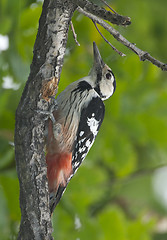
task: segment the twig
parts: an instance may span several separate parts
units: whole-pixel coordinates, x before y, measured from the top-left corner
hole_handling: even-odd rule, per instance
[[[103,2],[110,10],[116,14],[118,14],[115,10],[111,8],[107,2],[103,0],[100,1]]]
[[[117,52],[119,55],[123,57],[126,56],[126,55],[114,47],[104,36],[100,31],[98,27],[97,26],[96,22],[92,20],[97,30],[104,40],[111,46],[113,50]]]
[[[77,33],[76,35],[75,31],[72,21],[70,21],[71,28],[73,35],[75,41],[78,46],[80,46],[80,44],[77,39]]]
[[[131,50],[136,54],[138,55],[141,61],[149,60],[147,61],[149,61],[156,66],[160,68],[164,71],[167,71],[167,64],[164,63],[158,60],[153,57],[147,52],[142,50],[135,46],[136,45],[130,42],[124,37],[116,30],[111,26],[103,20],[96,16],[90,13],[83,10],[82,8],[78,7],[77,9],[78,11],[97,23],[101,25],[104,28],[116,39]]]

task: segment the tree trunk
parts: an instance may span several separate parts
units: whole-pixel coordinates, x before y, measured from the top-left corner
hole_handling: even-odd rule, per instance
[[[74,4],[69,0],[45,0],[43,6],[42,14],[40,18],[38,32],[34,48],[34,56],[32,61],[30,74],[24,90],[18,107],[16,113],[15,142],[15,150],[17,170],[20,184],[20,195],[21,221],[18,239],[28,240],[47,239],[52,239],[52,228],[49,207],[49,201],[48,186],[46,174],[47,172],[45,160],[44,147],[45,143],[44,138],[45,121],[40,114],[37,114],[36,110],[47,110],[49,105],[50,104],[42,99],[43,83],[45,79],[55,79],[59,80],[65,52],[69,26],[70,21],[75,8]],[[54,91],[56,90],[56,84],[52,86]]]

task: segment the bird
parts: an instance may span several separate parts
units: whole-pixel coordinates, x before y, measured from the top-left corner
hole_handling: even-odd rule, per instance
[[[87,76],[71,83],[59,94],[55,100],[56,102],[56,106],[53,112],[51,113],[52,117],[48,119],[46,142],[46,155],[47,173],[48,185],[50,196],[50,201],[49,203],[50,211],[51,215],[59,202],[69,182],[74,175],[85,158],[94,142],[103,121],[105,112],[105,107],[103,101],[112,96],[116,88],[116,82],[115,77],[111,69],[103,61],[98,48],[95,42],[93,42],[93,47],[94,59],[93,66]]]

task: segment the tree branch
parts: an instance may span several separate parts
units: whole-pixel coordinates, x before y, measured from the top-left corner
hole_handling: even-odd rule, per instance
[[[113,24],[126,26],[131,24],[130,17],[119,15],[117,12],[113,13],[110,11],[105,10],[104,8],[100,7],[97,5],[87,0],[76,0],[77,5],[84,10],[84,11],[94,15],[108,21]]]
[[[74,28],[72,21],[70,21],[71,28],[73,35],[73,37],[77,45],[80,46],[80,44],[77,39],[77,35]]]
[[[125,38],[116,30],[111,26],[100,18],[84,10],[80,7],[77,8],[78,12],[79,12],[83,14],[89,18],[94,22],[98,23],[99,24],[104,28],[116,39],[131,50],[136,54],[138,55],[141,61],[145,61],[145,60],[149,61],[153,64],[165,71],[167,71],[167,64],[161,62],[153,57],[147,52],[140,49],[134,44],[130,42]]]

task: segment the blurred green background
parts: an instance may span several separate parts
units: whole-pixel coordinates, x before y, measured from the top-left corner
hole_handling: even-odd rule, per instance
[[[59,92],[70,83],[84,76],[89,72],[92,62],[92,42],[96,41],[105,62],[112,68],[117,80],[117,89],[113,96],[105,102],[106,108],[105,118],[97,138],[84,163],[70,183],[60,203],[56,209],[53,218],[54,231],[53,236],[60,240],[83,240],[87,239],[100,240],[167,240],[167,167],[164,167],[167,163],[167,74],[148,62],[140,62],[138,57],[132,52],[119,43],[107,32],[100,28],[103,33],[114,46],[125,53],[127,57],[122,58],[108,46],[97,32],[92,22],[76,12],[73,17],[73,22],[81,47],[76,46],[70,30],[66,54],[59,87]],[[20,219],[19,196],[19,186],[15,167],[13,138],[14,134],[15,112],[31,67],[33,48],[38,26],[38,21],[41,11],[42,2],[30,0],[0,0],[0,7],[0,148],[0,240],[16,239]],[[163,62],[167,62],[167,16],[166,12],[167,6],[167,0],[142,0],[138,1],[130,0],[107,0],[119,14],[130,16],[133,24],[126,28],[115,26],[129,41],[136,43],[138,47],[149,52]]]

